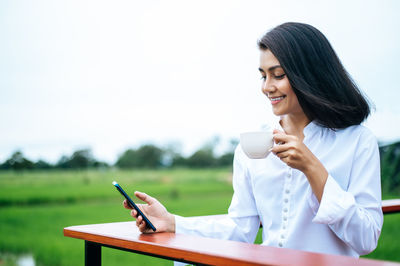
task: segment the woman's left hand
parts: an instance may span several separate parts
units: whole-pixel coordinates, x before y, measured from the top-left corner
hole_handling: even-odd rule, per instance
[[[319,160],[297,136],[289,135],[283,132],[278,130],[274,130],[274,139],[275,143],[280,144],[274,146],[271,150],[272,154],[273,153],[289,166],[289,167],[297,169],[304,173],[308,180],[311,186],[314,193],[319,201],[321,200],[325,184],[328,177],[328,173],[326,169],[323,165]]]

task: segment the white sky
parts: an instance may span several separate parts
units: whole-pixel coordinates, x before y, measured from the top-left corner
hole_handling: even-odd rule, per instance
[[[348,71],[376,106],[376,111],[366,124],[382,142],[400,139],[400,106],[397,102],[399,97],[400,57],[400,1],[392,0],[360,1],[231,1],[192,1],[188,0],[148,1],[106,1],[2,0],[0,7],[0,163],[8,157],[18,148],[31,160],[42,158],[55,163],[62,154],[70,155],[75,149],[91,147],[96,158],[113,163],[121,152],[130,147],[137,147],[144,143],[153,143],[160,146],[173,142],[180,142],[185,153],[189,154],[215,135],[219,135],[226,142],[231,138],[237,138],[241,131],[257,128],[272,118],[270,105],[260,91],[260,76],[258,72],[259,52],[255,41],[267,30],[288,20],[309,23],[321,30],[331,42]]]

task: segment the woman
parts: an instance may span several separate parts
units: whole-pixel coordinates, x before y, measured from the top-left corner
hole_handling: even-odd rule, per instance
[[[254,242],[261,221],[263,225],[263,244],[265,245],[356,257],[369,253],[376,248],[383,222],[381,206],[380,167],[377,141],[368,129],[360,125],[368,116],[371,110],[368,102],[353,82],[323,34],[310,25],[298,23],[286,23],[276,27],[264,35],[258,43],[260,50],[260,71],[262,78],[262,91],[271,102],[273,113],[280,118],[278,129],[274,130],[274,140],[276,144],[267,159],[253,160],[246,157],[239,144],[235,152],[233,182],[234,192],[227,219],[220,221],[206,221],[202,218],[191,220],[171,214],[155,199],[137,191],[136,196],[148,204],[140,206],[160,232],[164,231],[198,235],[249,242]],[[143,220],[133,209],[130,214],[136,218],[136,223],[141,232],[150,232]]]

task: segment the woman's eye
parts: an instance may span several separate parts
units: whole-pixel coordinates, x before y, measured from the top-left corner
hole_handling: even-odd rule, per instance
[[[283,75],[275,75],[275,78],[278,79],[283,79],[284,78],[286,74],[281,74]]]
[[[265,80],[264,81],[266,80],[266,76],[261,76],[261,80]]]

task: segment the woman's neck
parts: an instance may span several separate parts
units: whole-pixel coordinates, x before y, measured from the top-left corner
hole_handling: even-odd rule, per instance
[[[284,130],[286,134],[298,136],[301,140],[304,139],[303,129],[311,122],[305,114],[304,113],[301,115],[295,115],[297,116],[291,115],[285,115],[281,117],[280,124]]]

